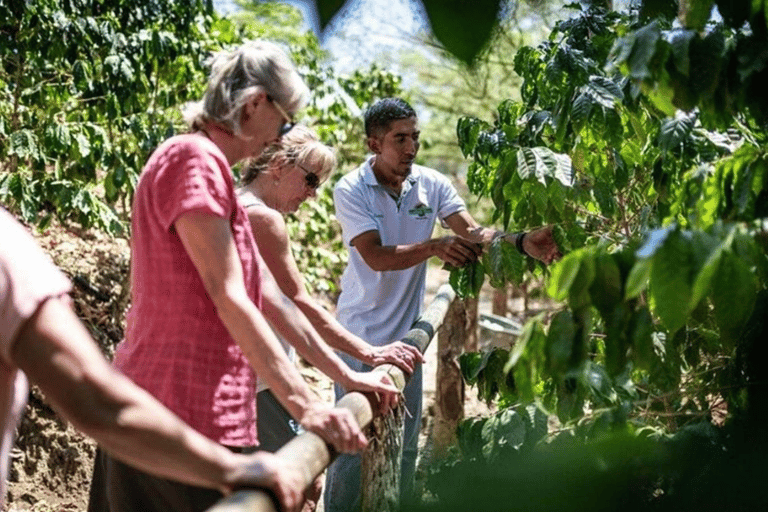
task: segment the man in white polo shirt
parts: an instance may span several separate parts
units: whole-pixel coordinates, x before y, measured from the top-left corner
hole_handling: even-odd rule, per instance
[[[357,169],[344,176],[337,184],[334,191],[336,215],[341,225],[344,242],[349,250],[349,262],[341,280],[342,291],[337,306],[339,323],[376,347],[401,339],[406,334],[420,314],[425,290],[426,261],[434,256],[456,267],[475,260],[482,252],[482,246],[500,235],[527,254],[547,263],[561,257],[548,227],[528,233],[506,233],[480,226],[466,210],[465,204],[447,178],[436,170],[413,164],[419,149],[419,128],[415,111],[401,98],[387,98],[377,102],[365,112],[365,127],[368,147],[374,154]],[[360,509],[360,456],[341,455],[329,469],[326,477],[325,512],[335,512]],[[421,366],[417,366],[405,390],[406,415],[401,478],[401,498],[408,499],[412,491],[421,413],[422,382]],[[458,236],[431,238],[437,218]],[[344,360],[357,370],[363,369],[362,363],[348,357]],[[337,388],[337,399],[344,393]]]

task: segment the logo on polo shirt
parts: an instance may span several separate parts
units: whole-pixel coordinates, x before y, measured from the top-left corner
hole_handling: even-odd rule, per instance
[[[409,214],[414,215],[419,217],[423,217],[433,212],[432,208],[426,205],[420,203],[412,209],[408,211]]]

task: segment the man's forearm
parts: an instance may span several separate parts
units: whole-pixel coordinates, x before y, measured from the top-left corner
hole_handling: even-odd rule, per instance
[[[388,246],[378,246],[369,250],[368,256],[364,258],[367,264],[375,271],[385,271],[402,270],[410,268],[422,263],[435,255],[434,247],[435,239],[431,239],[421,243],[404,245]]]

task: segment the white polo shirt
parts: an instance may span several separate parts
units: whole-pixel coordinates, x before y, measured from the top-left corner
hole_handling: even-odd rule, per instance
[[[342,290],[337,305],[338,320],[350,331],[375,346],[380,346],[400,339],[408,332],[421,311],[425,289],[426,261],[408,269],[393,271],[374,271],[365,262],[356,248],[350,245],[351,240],[368,231],[378,230],[383,246],[419,243],[431,238],[435,222],[467,208],[448,178],[432,169],[413,164],[411,174],[404,181],[400,197],[394,198],[391,191],[378,183],[371,167],[372,157],[362,165],[339,180],[334,190],[336,216],[341,225],[344,243],[349,251],[349,261],[341,279]]]

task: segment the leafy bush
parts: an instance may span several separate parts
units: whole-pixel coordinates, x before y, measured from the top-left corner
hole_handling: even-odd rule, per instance
[[[765,492],[750,474],[756,467],[755,452],[765,455],[765,443],[742,443],[765,435],[764,372],[755,361],[765,361],[758,339],[764,332],[767,259],[765,225],[768,178],[765,145],[768,134],[764,91],[767,8],[762,2],[716,2],[723,18],[712,15],[713,1],[680,2],[680,13],[666,2],[645,1],[638,10],[624,14],[589,7],[557,25],[546,42],[519,50],[515,69],[523,78],[522,102],[503,101],[491,123],[475,118],[461,118],[456,129],[462,150],[470,160],[468,183],[471,191],[494,201],[497,222],[518,229],[556,223],[556,237],[566,256],[549,270],[547,292],[564,306],[550,320],[531,319],[512,350],[464,357],[465,375],[486,399],[497,398],[503,406],[537,405],[558,416],[562,426],[544,442],[556,444],[565,436],[588,444],[575,449],[586,460],[602,460],[600,440],[623,434],[669,440],[677,450],[648,446],[635,453],[629,440],[621,464],[657,457],[657,463],[632,469],[632,478],[644,477],[649,487],[641,506],[692,508],[703,496],[720,506],[731,500],[744,510],[767,503]],[[520,283],[520,258],[492,247],[483,265],[493,284]],[[538,454],[527,462],[519,458],[498,470],[526,480],[521,471],[540,471]],[[590,503],[591,509],[625,507],[626,493]],[[476,281],[454,278],[461,294],[471,294]],[[475,459],[491,462],[481,449],[463,455],[461,465]],[[557,457],[553,458],[554,478],[571,492],[579,480],[557,480]],[[722,496],[716,497],[706,486],[722,482]],[[548,509],[571,509],[567,499]],[[720,468],[729,463],[739,468],[730,475]],[[738,493],[739,481],[746,485],[745,494]],[[677,13],[683,26],[671,23]]]

